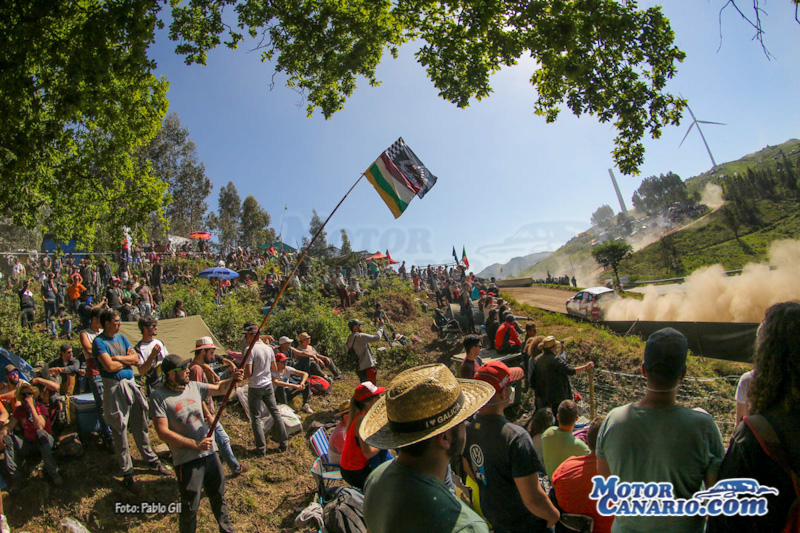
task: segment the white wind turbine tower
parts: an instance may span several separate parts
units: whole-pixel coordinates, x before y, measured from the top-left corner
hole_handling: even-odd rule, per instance
[[[694,114],[691,109],[687,102],[686,107],[690,114],[693,120],[691,124],[679,146],[680,147],[688,136],[694,126],[696,125],[704,144],[708,154],[712,162],[712,168],[716,167],[717,165],[711,152],[705,137],[699,124],[725,125],[727,125],[723,123],[700,120],[697,120]]]

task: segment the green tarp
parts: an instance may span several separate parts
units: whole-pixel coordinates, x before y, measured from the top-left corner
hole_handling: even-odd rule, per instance
[[[201,337],[210,336],[214,341],[215,345],[223,349],[218,349],[216,354],[223,355],[225,351],[199,315],[183,318],[159,320],[156,338],[162,341],[169,352],[188,357],[194,357],[195,340]],[[120,332],[128,338],[132,345],[136,344],[142,337],[136,322],[123,322]]]

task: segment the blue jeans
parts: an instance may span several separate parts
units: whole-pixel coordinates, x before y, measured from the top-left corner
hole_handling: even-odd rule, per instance
[[[57,315],[57,304],[55,300],[46,300],[44,304],[46,327],[47,331],[51,333],[55,337],[57,337],[57,333],[56,324],[54,319]]]
[[[89,377],[89,386],[94,398],[100,425],[101,434],[104,440],[109,440],[112,438],[111,429],[104,420],[103,411],[103,394],[104,388],[101,375]]]
[[[231,448],[229,437],[220,423],[215,426],[214,435],[215,441],[218,447],[218,452],[222,460],[234,471],[239,470],[240,464],[234,455],[233,451]]]

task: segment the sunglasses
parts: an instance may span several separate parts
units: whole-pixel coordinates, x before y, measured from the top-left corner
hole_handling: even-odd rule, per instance
[[[14,371],[7,372],[6,375],[9,376],[15,376],[19,374],[18,370],[12,370]]]

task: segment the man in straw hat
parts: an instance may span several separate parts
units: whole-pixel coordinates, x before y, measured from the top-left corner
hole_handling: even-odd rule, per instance
[[[488,532],[488,526],[479,516],[453,494],[444,482],[449,462],[462,453],[466,438],[464,421],[492,398],[494,390],[490,385],[472,380],[457,380],[445,365],[437,364],[409,369],[398,374],[386,389],[386,393],[366,414],[360,429],[360,436],[371,446],[382,449],[399,449],[398,459],[383,464],[370,474],[365,486],[364,516],[369,530],[373,533],[420,531],[453,531]]]
[[[566,356],[562,352],[561,343],[552,336],[547,336],[538,346],[542,353],[534,359],[533,364],[529,370],[529,381],[535,390],[535,404],[537,409],[548,407],[557,414],[559,406],[563,400],[573,399],[569,380],[569,376],[575,375],[594,367],[594,362],[590,361],[583,365],[576,367],[569,365],[566,360]]]
[[[504,410],[513,403],[514,391],[511,384],[522,379],[523,371],[518,367],[510,368],[500,361],[491,361],[476,369],[475,379],[491,385],[494,395],[491,400],[479,410],[478,415],[467,423],[467,442],[464,452],[465,471],[478,483],[482,512],[497,533],[510,532],[545,532],[559,520],[559,513],[549,499],[539,483],[539,472],[543,472],[544,468],[535,450],[530,435],[521,427],[511,423],[504,417]]]
[[[708,413],[677,404],[677,391],[685,375],[688,343],[684,335],[672,328],[663,328],[650,335],[645,346],[642,373],[646,380],[645,395],[640,401],[612,409],[599,430],[596,446],[598,473],[604,477],[615,475],[623,482],[659,481],[672,483],[675,498],[688,499],[705,484],[706,488],[713,486],[717,480],[718,471],[725,452],[719,431],[714,420]],[[615,516],[614,531],[666,531],[701,532],[705,530],[705,519],[701,516],[676,516],[666,517],[644,516]]]
[[[206,384],[209,382],[207,371],[212,377],[212,381],[216,383],[220,379],[208,366],[214,359],[217,348],[211,337],[206,336],[197,339],[195,343],[194,357],[189,366],[189,374],[190,380]],[[230,444],[230,439],[219,421],[215,427],[214,435],[220,457],[229,467],[235,477],[249,470],[247,466],[240,463],[235,456]],[[204,400],[203,409],[203,416],[207,423],[211,425],[215,415],[215,407],[212,399],[209,394]],[[226,359],[226,363],[235,371],[235,367],[231,361]]]
[[[225,487],[225,477],[213,437],[207,437],[209,429],[205,422],[201,406],[207,397],[225,394],[229,387],[243,378],[244,372],[239,369],[235,370],[232,378],[213,384],[191,381],[187,369],[193,359],[171,354],[163,360],[161,367],[165,378],[163,383],[154,388],[150,401],[150,415],[159,436],[170,448],[177,477],[181,502],[179,525],[180,533],[188,533],[196,531],[196,516],[199,508],[202,490],[209,497],[210,505],[219,525],[219,530],[224,533],[233,531],[224,499]]]
[[[15,399],[19,404],[14,410],[6,428],[7,434],[4,439],[5,447],[5,462],[7,470],[15,482],[14,491],[18,490],[20,485],[23,472],[21,465],[23,459],[38,454],[42,457],[46,471],[56,486],[62,486],[63,482],[52,454],[53,439],[48,407],[43,403],[39,401],[39,389],[27,382],[21,381],[15,392]],[[17,426],[22,427],[22,437],[14,432]]]

